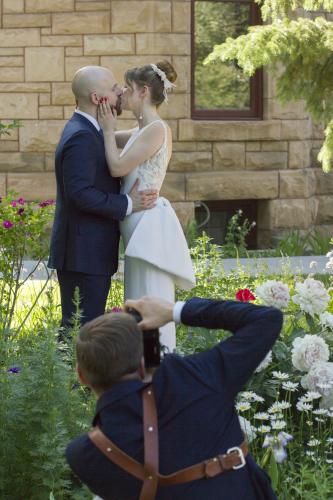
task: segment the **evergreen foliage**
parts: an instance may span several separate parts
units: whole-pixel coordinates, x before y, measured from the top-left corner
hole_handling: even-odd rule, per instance
[[[281,0],[256,0],[261,6],[263,21],[271,20],[271,24],[249,27],[247,34],[234,38],[227,38],[223,44],[216,45],[211,53],[206,59],[204,64],[208,64],[214,61],[236,61],[246,75],[252,76],[258,68],[268,65],[277,77],[277,96],[282,102],[286,102],[298,99],[303,99],[314,120],[325,124],[325,140],[318,157],[325,172],[330,171],[333,155],[333,23],[325,19],[323,15],[313,18],[300,17],[292,19],[295,15],[294,10],[302,7],[305,11],[333,10],[333,0],[295,0],[291,1]],[[283,70],[281,74],[281,63]]]

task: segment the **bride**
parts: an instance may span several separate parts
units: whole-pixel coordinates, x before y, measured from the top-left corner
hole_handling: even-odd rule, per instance
[[[170,128],[159,116],[158,108],[167,98],[167,91],[174,86],[177,75],[171,64],[165,60],[156,64],[151,64],[128,70],[125,75],[125,85],[122,97],[122,108],[133,112],[138,121],[138,127],[127,131],[114,132],[117,122],[116,113],[105,99],[99,104],[98,118],[104,134],[106,157],[111,175],[115,177],[122,177],[121,193],[128,194],[135,183],[139,183],[139,189],[155,189],[159,192],[163,183],[172,152],[172,136]],[[191,289],[195,284],[194,274],[187,244],[180,223],[169,201],[162,197],[158,197],[156,204],[152,209],[130,214],[119,224],[125,247],[125,267],[124,271],[125,299],[137,299],[145,295],[152,295],[174,302],[175,284],[185,289]],[[172,352],[176,345],[176,336],[174,323],[170,323],[161,329],[161,342]],[[122,149],[120,155],[118,148]]]

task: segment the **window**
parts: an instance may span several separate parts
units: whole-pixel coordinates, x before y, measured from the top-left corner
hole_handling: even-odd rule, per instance
[[[251,222],[257,222],[257,200],[232,200],[230,201],[203,201],[209,212],[209,219],[207,220],[208,216],[207,211],[202,205],[196,206],[195,211],[195,218],[200,227],[200,231],[204,231],[213,239],[213,243],[220,245],[224,245],[228,223],[231,217],[239,210],[243,211],[241,222],[246,218]],[[255,226],[249,233],[246,238],[246,241],[248,249],[257,249],[257,226]],[[203,226],[199,225],[206,221],[207,221]]]
[[[236,37],[247,32],[248,25],[260,24],[260,11],[258,7],[253,1],[245,0],[238,1],[230,0],[192,0],[192,88],[191,92],[192,102],[192,119],[262,119],[262,70],[258,71],[252,78],[245,77],[235,61],[213,63],[207,66],[203,66],[203,61],[212,50],[214,46],[223,43],[227,37]]]

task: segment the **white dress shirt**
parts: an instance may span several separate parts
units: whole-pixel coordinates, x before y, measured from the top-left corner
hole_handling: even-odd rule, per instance
[[[94,125],[98,132],[102,129],[101,128],[96,118],[91,115],[80,110],[76,109],[75,112],[76,113],[83,116],[88,120]],[[128,205],[126,213],[126,215],[130,215],[132,212],[133,205],[132,200],[130,197],[131,196],[126,195],[128,200]]]
[[[179,301],[175,303],[173,310],[173,319],[175,323],[181,323],[181,316],[182,310],[185,304],[185,302],[181,301]]]

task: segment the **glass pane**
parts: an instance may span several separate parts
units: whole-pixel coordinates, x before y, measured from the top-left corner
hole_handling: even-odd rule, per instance
[[[250,16],[250,3],[221,1],[194,1],[194,8],[195,30],[194,34],[195,46],[195,108],[208,110],[217,109],[227,109],[246,110],[250,108],[250,80],[238,68],[236,62],[221,62],[213,63],[207,66],[203,66],[203,60],[212,50],[214,45],[221,44],[228,37],[236,37],[247,32]]]

